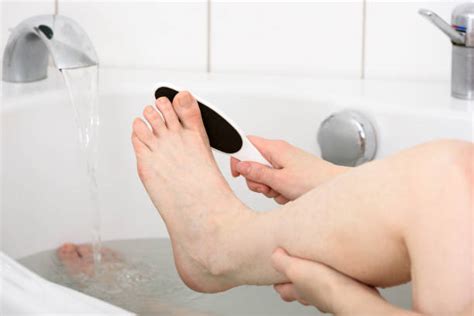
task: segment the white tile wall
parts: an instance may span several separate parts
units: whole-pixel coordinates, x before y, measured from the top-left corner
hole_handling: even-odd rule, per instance
[[[419,8],[427,8],[433,10],[450,23],[452,9],[458,4],[468,1],[455,1],[451,0],[439,1],[376,1],[370,0],[367,4],[367,16],[366,21],[367,25],[366,48],[366,78],[385,78],[389,77],[408,78],[450,79],[451,47],[449,39],[431,23],[417,13]]]
[[[346,2],[323,2],[319,1],[307,2],[288,2],[211,1],[211,52],[212,70],[219,71],[261,72],[270,73],[356,76],[360,75],[362,32],[362,0]]]
[[[74,1],[59,0],[59,12],[74,19],[81,24],[89,35],[98,52],[101,63],[106,66],[158,67],[168,69],[205,70],[207,57],[207,4],[206,0],[198,1]]]
[[[358,77],[362,71],[362,0],[328,1],[283,1],[209,0],[211,5],[210,62],[213,72],[243,72]],[[173,69],[203,71],[207,70],[208,44],[207,24],[208,20],[208,0],[165,1],[158,0],[138,1],[92,0],[88,1],[58,0],[60,14],[67,15],[78,21],[88,33],[98,52],[102,65],[113,66],[151,67]],[[416,13],[420,7],[430,8],[449,21],[453,6],[467,0],[409,1],[399,1],[366,0],[366,36],[365,73],[367,78],[419,78],[448,79],[450,70],[450,42],[440,31]],[[54,0],[19,1],[3,0],[1,40],[2,52],[10,29],[28,16],[54,12]]]

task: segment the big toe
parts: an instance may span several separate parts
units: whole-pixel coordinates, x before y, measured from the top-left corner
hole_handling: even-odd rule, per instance
[[[207,137],[203,123],[201,115],[200,109],[196,100],[188,91],[183,91],[178,93],[175,97],[173,101],[173,105],[178,116],[183,126],[188,129],[194,130],[201,133]]]
[[[57,253],[60,258],[71,258],[78,257],[77,248],[78,247],[74,244],[70,243],[65,243],[60,247],[58,248]]]

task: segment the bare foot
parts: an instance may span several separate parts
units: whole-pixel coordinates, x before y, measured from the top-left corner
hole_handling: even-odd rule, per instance
[[[212,154],[196,100],[187,92],[180,92],[174,99],[173,104],[166,98],[159,98],[156,102],[156,108],[148,105],[144,111],[144,116],[151,127],[151,130],[142,119],[136,119],[133,124],[132,140],[137,160],[138,173],[151,199],[165,222],[171,238],[175,262],[179,274],[188,287],[201,292],[216,292],[225,290],[238,285],[230,272],[236,269],[230,257],[232,249],[225,248],[223,237],[230,231],[237,230],[241,221],[250,218],[255,215],[237,199],[220,172]]]
[[[93,276],[95,271],[92,245],[88,244],[84,244],[78,245],[70,243],[66,243],[57,249],[57,256],[67,271],[68,274],[72,276],[82,274],[89,276]],[[110,249],[102,248],[100,252],[102,262],[111,262],[120,260],[118,255]]]
[[[270,140],[255,136],[249,136],[250,140],[268,161],[272,164],[273,169],[255,162],[243,162],[231,157],[231,170],[234,177],[241,175],[246,179],[248,188],[253,191],[274,199],[278,204],[284,204],[297,198],[325,182],[342,173],[346,172],[349,168],[335,165],[292,145],[280,140]]]

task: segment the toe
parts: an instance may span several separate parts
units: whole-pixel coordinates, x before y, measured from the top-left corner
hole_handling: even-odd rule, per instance
[[[150,152],[149,148],[142,142],[140,140],[133,131],[132,136],[132,144],[135,152],[137,156],[142,156],[142,155],[147,153]]]
[[[145,118],[148,122],[152,128],[154,134],[157,136],[165,129],[164,121],[159,113],[154,107],[149,105],[150,106],[145,107],[143,114]]]
[[[147,146],[150,150],[155,148],[156,146],[156,139],[149,127],[146,124],[142,119],[138,118],[134,120],[133,125],[133,131],[134,133],[141,142]]]
[[[178,116],[181,122],[185,128],[191,129],[202,133],[203,131],[205,134],[205,131],[201,115],[200,109],[196,100],[188,91],[183,91],[178,93],[175,97],[173,101],[173,105]]]
[[[68,261],[79,260],[79,256],[76,245],[71,243],[65,243],[67,244],[63,244],[59,249],[58,247],[57,254],[58,256],[61,261]]]
[[[88,257],[92,255],[92,246],[87,244],[83,244],[78,246],[77,249],[78,252],[80,257]]]
[[[181,125],[175,112],[170,101],[165,97],[161,97],[156,100],[156,105],[158,109],[161,113],[163,117],[167,127],[171,130],[175,130],[180,129]]]

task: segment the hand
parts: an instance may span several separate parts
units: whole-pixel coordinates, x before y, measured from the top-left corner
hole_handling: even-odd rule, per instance
[[[249,189],[255,192],[263,194],[269,198],[273,198],[278,204],[284,204],[295,199],[319,185],[321,183],[343,172],[345,172],[347,168],[334,165],[300,149],[280,140],[269,140],[254,136],[248,136],[249,139],[269,162],[273,168],[254,162],[243,162],[231,157],[231,170],[234,177],[241,175],[245,178]]]
[[[278,284],[274,286],[275,290],[279,293],[282,299],[289,302],[296,300],[305,305],[313,305],[321,311],[327,313],[332,313],[336,315],[417,315],[414,313],[400,309],[390,304],[382,298],[376,289],[361,283],[323,264],[289,256],[284,250],[280,248],[275,251],[272,256],[272,263],[275,269],[287,277],[290,283]]]

